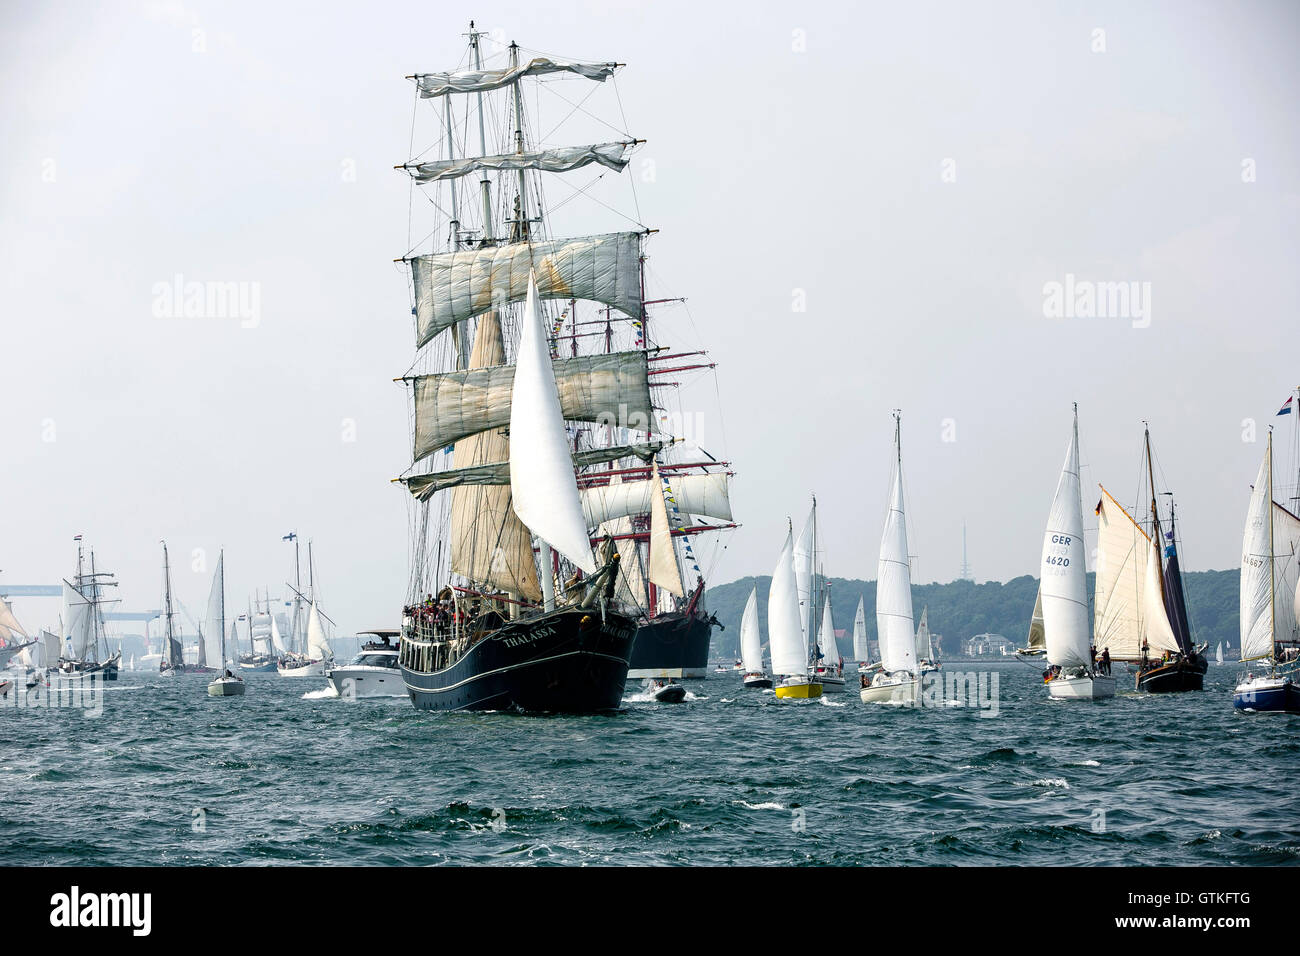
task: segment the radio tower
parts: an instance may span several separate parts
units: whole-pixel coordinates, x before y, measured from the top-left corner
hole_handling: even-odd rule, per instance
[[[973,580],[970,566],[967,559],[966,525],[963,521],[963,537],[962,560],[960,570],[960,579],[967,580]]]

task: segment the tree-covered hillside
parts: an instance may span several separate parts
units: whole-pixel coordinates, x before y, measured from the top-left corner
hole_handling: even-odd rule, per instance
[[[915,616],[928,606],[930,629],[943,637],[944,654],[958,655],[962,642],[973,635],[988,632],[1001,634],[1023,646],[1037,590],[1037,579],[1026,575],[1007,582],[976,583],[964,580],[941,584],[914,585],[912,589]],[[1238,639],[1239,571],[1229,570],[1186,573],[1183,578],[1194,637],[1213,648],[1220,642],[1235,647]],[[714,632],[711,657],[727,658],[739,656],[739,624],[751,588],[757,585],[760,628],[766,643],[766,615],[770,576],[743,579],[706,590],[707,607],[727,629]],[[863,597],[869,638],[876,639],[875,581],[830,578],[834,626],[850,632],[859,597]],[[852,647],[844,646],[840,650],[849,658]],[[1094,575],[1088,574],[1088,586],[1091,594]]]

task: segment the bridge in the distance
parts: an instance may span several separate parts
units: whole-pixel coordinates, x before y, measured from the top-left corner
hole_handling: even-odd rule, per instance
[[[19,597],[62,597],[62,585],[16,585],[0,584],[0,597],[8,598]],[[113,611],[103,613],[103,619],[110,621],[139,621],[148,622],[161,616],[161,610],[131,611]]]

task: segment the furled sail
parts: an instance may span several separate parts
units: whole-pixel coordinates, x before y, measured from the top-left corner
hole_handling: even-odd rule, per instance
[[[1047,657],[1051,664],[1066,667],[1090,667],[1088,605],[1086,586],[1085,547],[1082,522],[1077,438],[1072,434],[1047,522],[1040,562],[1040,586]]]
[[[1094,639],[1097,650],[1108,649],[1112,658],[1119,660],[1138,660],[1141,656],[1141,612],[1145,582],[1149,538],[1103,486],[1098,517],[1098,542],[1095,573],[1094,620]]]
[[[762,659],[761,638],[758,617],[756,586],[751,591],[742,616],[740,631],[740,637],[742,664],[746,672],[751,674],[762,673]]]
[[[509,485],[509,462],[504,460],[408,477],[400,479],[417,499],[426,500],[439,490],[466,485]],[[574,453],[573,462],[575,470],[628,457],[637,457],[648,463],[665,444],[659,440],[628,445],[598,447]]]
[[[676,550],[663,493],[663,483],[656,463],[652,463],[652,476],[650,480],[649,501],[650,525],[648,578],[652,583],[680,597],[685,595]]]
[[[662,495],[662,484],[649,480],[638,480],[587,488],[582,491],[583,507],[589,528],[619,517],[650,514],[653,493],[657,491]],[[679,514],[699,515],[726,521],[732,520],[728,491],[729,478],[724,472],[700,475],[681,475],[673,478],[671,484]]]
[[[882,661],[886,672],[917,672],[908,550],[902,487],[901,462],[899,458],[894,469],[890,505],[882,535],[878,564],[876,611]]]
[[[919,660],[933,660],[933,650],[928,623],[928,607],[924,607],[916,634],[916,652]]]
[[[435,182],[467,175],[480,170],[509,171],[531,169],[555,173],[574,171],[595,162],[619,172],[630,162],[626,155],[634,144],[630,142],[617,142],[586,146],[574,146],[489,156],[442,160],[411,164],[405,167],[415,181],[419,183]]]
[[[333,658],[333,653],[326,639],[316,602],[313,601],[309,611],[307,627],[307,656],[313,660],[329,660]]]
[[[640,233],[624,232],[587,237],[531,243],[520,242],[410,258],[415,293],[417,347],[421,347],[442,331],[455,323],[526,298],[531,270],[535,275],[536,296],[540,299],[569,298],[597,301],[637,318],[641,309],[640,256]]]
[[[1271,470],[1271,444],[1260,466],[1251,494],[1243,539],[1240,580],[1239,626],[1240,630],[1240,656],[1243,661],[1271,657],[1273,653],[1274,572],[1270,520],[1272,475]]]
[[[830,598],[828,590],[823,606],[823,612],[821,625],[818,637],[818,646],[822,654],[822,659],[821,663],[825,666],[835,666],[839,659],[839,653],[835,638]]]
[[[535,57],[526,64],[509,68],[490,70],[469,70],[420,74],[415,76],[420,97],[431,98],[453,93],[487,92],[502,88],[525,76],[538,76],[561,72],[571,73],[601,82],[613,74],[619,64],[613,63],[584,63],[554,60],[544,57]]]
[[[529,273],[510,413],[510,448],[512,507],[526,527],[589,575],[596,570],[573,468],[569,443],[546,336],[537,307],[537,285]]]
[[[415,420],[413,457],[416,461],[469,435],[509,425],[516,366],[491,366],[413,377]],[[652,429],[653,413],[649,390],[646,352],[630,351],[547,360],[558,392],[561,418],[621,425],[630,422],[647,432]]]
[[[530,534],[510,505],[510,442],[503,429],[497,428],[471,435],[458,442],[454,451],[454,470],[464,472],[486,467],[504,470],[503,480],[480,486],[476,484],[453,488],[450,509],[450,569],[477,584],[499,589],[529,601],[541,601],[542,595]],[[490,311],[479,319],[470,359],[471,368],[499,365],[505,358],[504,344],[498,314]]]
[[[210,590],[203,638],[204,660],[207,667],[222,668],[224,661],[224,655],[222,649],[225,625],[224,582],[224,553],[219,555]]]
[[[854,657],[857,662],[864,663],[870,661],[869,640],[866,625],[866,620],[864,606],[864,597],[860,596],[859,603],[855,615],[853,625],[853,641]]]
[[[793,559],[793,534],[789,531],[771,580],[768,604],[768,634],[773,674],[783,676],[807,675],[808,671],[808,647],[803,629],[800,623],[799,604]]]

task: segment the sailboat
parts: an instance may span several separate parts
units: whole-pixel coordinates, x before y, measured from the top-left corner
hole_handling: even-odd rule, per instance
[[[306,650],[304,654],[289,656],[280,660],[277,669],[280,677],[325,677],[327,670],[334,665],[333,652],[326,638],[317,602],[313,600],[310,605],[307,617],[306,638]]]
[[[807,634],[801,621],[799,596],[794,559],[794,539],[791,525],[771,580],[768,604],[768,631],[773,679],[778,679],[774,690],[778,698],[801,699],[822,697],[823,685],[810,674]]]
[[[64,681],[92,676],[106,680],[116,680],[121,654],[108,654],[104,626],[103,605],[113,602],[105,597],[105,589],[118,586],[110,572],[97,571],[93,549],[86,561],[80,535],[75,539],[78,543],[77,572],[73,581],[63,581],[63,612],[64,642],[57,664],[57,676]]]
[[[1223,643],[1219,642],[1216,647],[1215,657],[1216,665],[1222,666],[1224,662]]]
[[[902,484],[901,441],[901,413],[895,410],[895,450],[890,500],[880,546],[876,587],[876,609],[882,666],[860,690],[862,702],[914,705],[919,699],[920,671],[916,654],[908,548]]]
[[[1300,635],[1296,621],[1300,618],[1300,590],[1297,586],[1300,575],[1300,518],[1273,500],[1273,446],[1270,428],[1267,450],[1252,490],[1243,541],[1240,594],[1240,661],[1265,668],[1263,674],[1248,669],[1233,691],[1233,705],[1236,710],[1254,713],[1269,712],[1300,713],[1300,686],[1295,679],[1300,662]]]
[[[854,658],[858,665],[858,674],[868,674],[873,668],[870,661],[870,649],[869,636],[867,631],[864,604],[864,596],[860,596],[853,623],[853,648]]]
[[[38,672],[34,662],[41,652],[40,642],[28,635],[14,614],[9,603],[0,597],[0,670],[10,667],[21,667],[24,682],[29,688],[44,680],[43,669]]]
[[[259,601],[254,594],[254,606],[250,608],[248,614],[250,636],[249,653],[239,655],[237,642],[233,645],[234,651],[237,656],[239,669],[254,672],[271,672],[276,670],[278,647],[279,643],[276,639],[276,623],[271,610],[271,602],[268,589],[264,601]],[[232,641],[235,633],[232,629]]]
[[[159,665],[159,672],[163,677],[187,673],[199,673],[204,674],[219,673],[218,660],[210,667],[207,662],[212,657],[207,653],[210,642],[205,640],[200,629],[197,663],[187,663],[184,659],[183,643],[175,626],[175,614],[170,575],[169,555],[166,544],[163,540],[163,582],[164,588],[162,613],[163,623],[163,655]]]
[[[830,584],[822,574],[823,587],[822,618],[817,638],[816,664],[814,668],[815,677],[823,684],[823,693],[837,693],[843,691],[845,684],[842,659],[839,654],[835,638],[831,603]]]
[[[1136,690],[1150,693],[1201,690],[1208,661],[1191,639],[1176,548],[1176,533],[1171,510],[1170,531],[1163,532],[1157,505],[1149,429],[1144,432],[1144,451],[1150,495],[1150,535],[1102,485],[1096,512],[1099,519],[1093,630],[1096,650],[1104,655],[1103,662],[1125,662],[1137,666]]]
[[[923,610],[916,634],[915,640],[916,654],[921,675],[939,670],[940,664],[935,654],[928,623],[928,605]]]
[[[246,689],[243,679],[234,673],[238,652],[236,646],[228,646],[226,642],[226,622],[224,580],[224,551],[221,550],[210,593],[207,617],[207,632],[218,635],[217,660],[220,670],[219,676],[208,684],[207,695],[215,697],[244,696]]]
[[[431,232],[433,252],[403,257],[412,274],[418,367],[401,380],[411,389],[414,407],[413,473],[401,478],[413,496],[414,558],[398,661],[413,702],[418,708],[585,712],[619,708],[641,623],[650,649],[657,617],[688,646],[710,630],[698,578],[689,598],[684,587],[637,609],[618,594],[642,572],[641,543],[648,545],[646,579],[655,584],[688,550],[679,540],[695,530],[661,514],[656,502],[673,492],[675,516],[689,514],[678,493],[687,476],[661,474],[650,389],[651,359],[669,359],[647,339],[642,247],[647,231],[557,239],[544,208],[541,175],[574,171],[596,162],[612,172],[623,170],[635,141],[539,149],[526,142],[536,126],[524,107],[533,77],[558,73],[603,82],[619,67],[614,63],[579,63],[536,57],[525,63],[512,43],[505,69],[483,69],[479,31],[470,30],[471,71],[415,75],[419,98],[431,101],[443,130],[469,129],[477,106],[479,156],[456,156],[464,141],[444,136],[442,159],[414,159],[403,166],[418,184],[438,188],[434,206],[451,214]],[[590,518],[581,492],[606,483],[619,471],[637,507]],[[650,525],[594,537],[590,528],[622,517]],[[463,176],[482,171],[474,203],[461,203],[457,190]],[[504,136],[497,151],[489,150],[483,123],[487,115]],[[448,491],[450,501],[430,514],[433,497]],[[686,655],[672,663],[685,674],[696,665]],[[635,348],[615,352],[612,344],[635,338]]]
[[[755,586],[751,591],[743,613],[740,629],[740,639],[742,660],[744,668],[743,687],[750,689],[766,689],[774,686],[771,677],[763,670],[762,651],[757,604],[757,591]]]
[[[1077,405],[1075,405],[1073,430],[1047,522],[1040,559],[1040,593],[1044,647],[1048,664],[1045,679],[1051,697],[1066,699],[1097,699],[1115,696],[1115,679],[1097,672],[1090,643],[1084,536],[1080,494]]]

